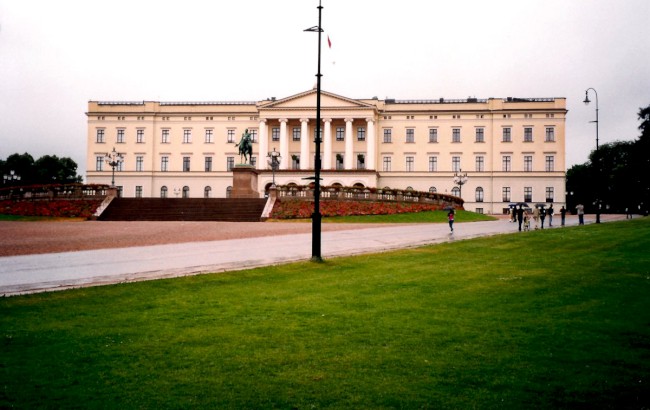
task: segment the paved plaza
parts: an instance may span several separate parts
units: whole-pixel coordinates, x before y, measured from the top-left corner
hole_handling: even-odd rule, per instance
[[[98,285],[183,276],[205,273],[230,271],[311,259],[311,232],[261,237],[104,249],[0,257],[0,295],[11,295]],[[322,232],[322,257],[326,259],[338,256],[372,253],[485,236],[517,232],[517,225],[505,219],[486,222],[456,223],[454,233],[450,234],[448,224],[408,224],[375,226],[366,228]],[[602,222],[625,219],[625,215],[602,215]],[[567,226],[577,225],[577,217],[571,216],[567,218]],[[584,221],[588,224],[594,222],[594,215],[587,215]],[[554,217],[554,229],[559,229],[559,217]]]

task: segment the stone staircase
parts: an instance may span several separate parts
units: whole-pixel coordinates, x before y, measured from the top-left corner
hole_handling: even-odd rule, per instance
[[[114,198],[97,219],[105,221],[219,221],[242,222],[258,222],[262,220],[262,215],[267,200],[256,198],[163,198]]]

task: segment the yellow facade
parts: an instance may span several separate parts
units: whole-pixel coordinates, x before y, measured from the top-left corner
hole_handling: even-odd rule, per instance
[[[353,99],[322,91],[321,98],[322,139],[321,148],[323,185],[385,187],[460,194],[453,175],[467,172],[467,182],[460,188],[466,209],[486,213],[501,213],[511,202],[554,203],[558,207],[565,203],[565,134],[566,102],[565,98],[503,98],[452,100],[431,100]],[[236,146],[246,129],[253,135],[253,158],[259,171],[259,190],[261,196],[273,179],[267,156],[273,149],[281,155],[280,168],[275,176],[277,184],[307,184],[304,179],[314,174],[314,138],[316,134],[316,91],[312,90],[282,99],[273,98],[255,102],[89,102],[88,115],[87,183],[111,183],[111,169],[103,159],[113,148],[124,155],[124,161],[116,171],[115,181],[124,196],[157,197],[161,196],[226,197],[232,184],[231,167],[241,162]]]

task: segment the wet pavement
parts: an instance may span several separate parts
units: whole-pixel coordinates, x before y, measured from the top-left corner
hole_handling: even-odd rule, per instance
[[[135,281],[184,276],[204,273],[230,271],[311,259],[312,235],[308,233],[240,239],[146,246],[56,253],[0,257],[0,295],[11,295]],[[518,232],[517,225],[504,219],[494,221],[465,223],[455,222],[453,235],[446,224],[416,224],[378,227],[350,230],[322,232],[321,256],[325,259],[340,256],[379,252],[478,237]],[[625,220],[625,215],[601,215],[601,221]],[[577,216],[567,216],[567,226],[577,225]],[[594,223],[594,215],[586,215],[585,224]],[[560,218],[555,216],[553,229],[559,229]]]

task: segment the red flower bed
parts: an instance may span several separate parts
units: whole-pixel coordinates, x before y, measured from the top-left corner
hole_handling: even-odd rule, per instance
[[[102,202],[102,200],[52,200],[30,201],[17,201],[5,200],[0,202],[0,213],[9,215],[32,216],[63,217],[78,217],[89,218],[95,211]]]
[[[321,214],[325,217],[357,215],[380,215],[404,213],[413,213],[417,212],[439,210],[440,206],[435,204],[394,202],[370,201],[355,201],[325,200],[320,203]],[[281,201],[277,201],[271,214],[271,218],[278,219],[286,219],[307,218],[311,217],[314,209],[314,205],[312,201],[286,199],[284,197]]]

